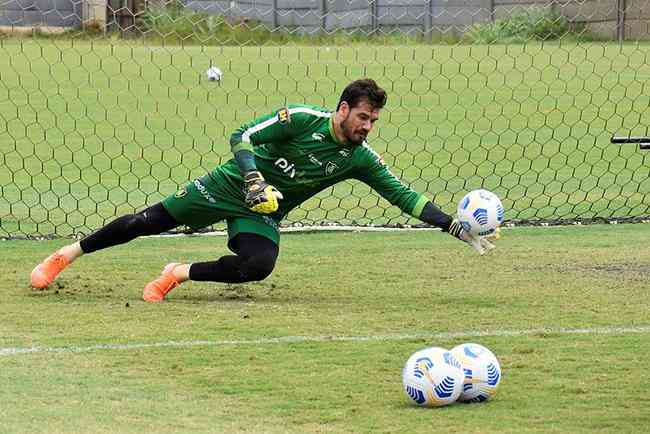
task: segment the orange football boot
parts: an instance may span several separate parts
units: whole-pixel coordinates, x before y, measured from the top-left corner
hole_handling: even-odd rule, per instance
[[[143,294],[143,299],[148,302],[161,302],[168,292],[169,292],[180,284],[174,276],[173,271],[176,266],[181,265],[178,263],[171,263],[166,265],[158,278],[150,282],[144,287]]]
[[[70,263],[70,261],[62,255],[57,252],[55,252],[34,268],[31,274],[31,286],[35,288],[42,289],[46,287],[54,281],[58,274],[66,268]]]

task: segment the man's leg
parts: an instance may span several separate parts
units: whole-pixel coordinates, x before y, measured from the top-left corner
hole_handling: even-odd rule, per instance
[[[140,236],[158,234],[172,229],[180,225],[167,211],[162,204],[158,203],[138,213],[126,215],[118,218],[80,241],[64,246],[47,258],[32,271],[31,278],[31,285],[36,288],[43,288],[49,285],[63,269],[83,254],[92,252],[128,242]]]
[[[239,283],[262,280],[270,275],[275,265],[279,252],[278,244],[267,237],[254,233],[239,233],[230,240],[230,246],[237,255],[226,255],[215,261],[186,264],[171,263],[166,266],[160,277],[146,285],[143,294],[144,300],[152,302],[162,301],[166,294],[181,283],[187,280],[232,283]]]
[[[231,283],[239,283],[262,280],[269,276],[273,270],[279,253],[279,248],[277,244],[266,237],[253,233],[239,233],[231,241],[231,245],[237,254],[224,256],[216,261],[196,263],[192,264],[188,271],[189,279],[197,281],[207,281]]]

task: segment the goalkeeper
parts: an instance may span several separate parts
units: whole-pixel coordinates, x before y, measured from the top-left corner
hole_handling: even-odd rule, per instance
[[[63,247],[48,257],[31,272],[31,285],[37,288],[45,288],[72,262],[82,255],[127,242],[139,236],[158,234],[184,224],[196,230],[225,219],[229,236],[228,247],[235,255],[227,255],[213,261],[188,264],[171,263],[164,267],[160,276],[144,287],[143,299],[150,302],[162,301],[168,292],[186,280],[237,283],[262,280],[272,273],[279,253],[279,223],[291,210],[319,192],[343,180],[356,179],[364,182],[401,210],[466,242],[481,254],[494,247],[488,240],[471,237],[457,222],[422,195],[405,186],[391,173],[377,153],[365,141],[386,102],[387,94],[371,78],[353,81],[344,89],[335,112],[330,112],[314,106],[292,105],[242,126],[232,134],[230,142],[234,158],[205,175],[188,183],[184,188],[160,202],[140,212],[120,217],[80,241]]]

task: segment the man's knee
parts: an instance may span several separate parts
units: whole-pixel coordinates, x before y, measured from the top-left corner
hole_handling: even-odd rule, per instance
[[[258,254],[250,258],[243,264],[240,271],[245,278],[249,281],[258,281],[263,280],[271,274],[274,268],[276,259],[275,255]]]
[[[173,219],[164,209],[161,205],[156,205],[134,214],[123,216],[126,220],[126,232],[134,237],[146,235],[156,235],[162,232],[169,230],[177,225],[173,220]]]
[[[120,217],[124,226],[124,232],[130,236],[135,237],[143,234],[146,230],[146,220],[145,216],[141,213],[134,214],[130,214]]]

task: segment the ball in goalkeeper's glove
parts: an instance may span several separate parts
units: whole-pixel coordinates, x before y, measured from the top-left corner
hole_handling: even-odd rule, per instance
[[[277,211],[279,206],[278,199],[282,199],[283,195],[274,187],[266,183],[262,175],[259,171],[253,171],[247,173],[244,178],[245,186],[245,204],[252,211],[263,214],[269,214]]]
[[[464,230],[462,226],[455,218],[450,225],[447,231],[449,234],[467,243],[481,255],[482,255],[494,249],[495,245],[490,241],[494,241],[500,238],[500,231],[498,227],[494,234],[488,237],[477,237]]]

